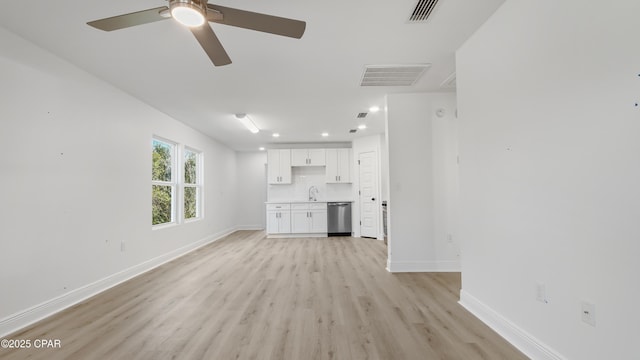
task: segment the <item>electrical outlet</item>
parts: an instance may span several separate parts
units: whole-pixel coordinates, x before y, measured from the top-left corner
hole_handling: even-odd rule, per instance
[[[595,327],[596,316],[595,311],[595,305],[591,303],[584,301],[582,302],[581,311],[582,309],[581,314],[582,321],[586,323]]]
[[[546,285],[543,283],[536,283],[536,300],[543,303],[548,303],[548,301],[546,291]]]

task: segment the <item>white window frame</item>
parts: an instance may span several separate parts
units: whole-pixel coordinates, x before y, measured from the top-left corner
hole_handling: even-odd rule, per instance
[[[172,226],[178,224],[177,212],[176,205],[179,204],[178,193],[177,189],[178,185],[177,180],[179,176],[180,169],[178,165],[179,147],[177,143],[162,137],[153,136],[151,141],[152,153],[153,155],[153,146],[155,141],[160,142],[171,146],[171,181],[166,181],[154,180],[152,175],[152,190],[154,185],[163,186],[171,186],[171,221],[169,222],[158,224],[152,224],[152,228],[155,229]],[[153,159],[152,161],[152,167],[153,165]]]
[[[203,177],[202,173],[203,163],[203,152],[188,146],[183,146],[181,157],[181,164],[180,168],[181,172],[180,176],[181,199],[180,203],[181,207],[180,212],[181,218],[183,222],[191,222],[201,220],[203,217]],[[185,218],[185,213],[184,202],[186,198],[185,193],[185,188],[196,188],[196,216],[192,218]],[[193,184],[187,184],[185,181],[185,173],[186,157],[187,151],[196,154],[196,182]]]

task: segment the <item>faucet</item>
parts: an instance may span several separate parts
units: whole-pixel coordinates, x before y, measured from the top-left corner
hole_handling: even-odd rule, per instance
[[[309,201],[317,201],[317,193],[319,192],[316,186],[312,186],[309,188],[308,195],[309,195],[308,198]]]

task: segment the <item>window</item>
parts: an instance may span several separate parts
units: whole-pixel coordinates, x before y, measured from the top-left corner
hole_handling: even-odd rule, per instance
[[[189,220],[194,220],[202,217],[202,153],[187,147],[159,138],[152,138],[152,225],[175,224],[182,223]]]
[[[166,224],[175,222],[175,215],[176,178],[174,168],[176,145],[168,142],[156,139],[152,139],[152,225]]]
[[[200,153],[185,147],[184,156],[184,172],[183,195],[183,215],[185,220],[199,218],[201,210],[200,202],[201,194]]]

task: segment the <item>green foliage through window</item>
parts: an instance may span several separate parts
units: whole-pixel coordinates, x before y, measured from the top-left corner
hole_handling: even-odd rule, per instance
[[[172,179],[171,175],[172,171],[172,145],[158,141],[159,140],[153,140],[153,165],[152,180],[159,181],[164,181],[168,182]]]
[[[152,203],[152,210],[153,220],[152,224],[154,225],[172,222],[172,186],[156,185],[151,186],[153,190]]]
[[[197,187],[184,187],[184,215],[185,219],[197,218]]]
[[[152,224],[155,225],[173,222],[173,205],[174,187],[172,175],[172,169],[174,149],[174,145],[170,144],[154,139],[152,143],[152,180],[154,184],[152,187]]]
[[[198,217],[198,190],[197,186],[198,182],[198,153],[189,150],[185,150],[184,155],[184,215],[184,219],[190,219]]]
[[[185,184],[197,184],[197,154],[191,151],[187,150],[185,152],[184,167],[185,173],[184,171],[185,176],[184,180]]]

